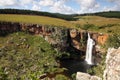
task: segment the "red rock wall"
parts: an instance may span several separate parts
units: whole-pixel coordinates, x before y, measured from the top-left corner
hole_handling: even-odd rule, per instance
[[[108,38],[108,35],[107,34],[103,34],[98,36],[98,40],[97,40],[99,44],[100,44],[104,45],[106,42]]]

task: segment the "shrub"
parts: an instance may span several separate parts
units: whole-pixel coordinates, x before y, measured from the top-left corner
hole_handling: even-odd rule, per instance
[[[112,47],[116,48],[120,47],[120,34],[115,33],[110,36],[109,37],[107,41],[107,45],[106,46],[107,48]]]
[[[55,80],[69,80],[66,76],[62,75],[57,75],[55,78]]]
[[[94,30],[98,30],[99,28],[100,27],[93,25],[95,24],[85,24],[82,28],[81,26],[82,29],[87,30],[89,29]]]

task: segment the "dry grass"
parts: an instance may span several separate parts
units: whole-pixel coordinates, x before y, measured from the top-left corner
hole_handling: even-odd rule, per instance
[[[119,32],[120,28],[120,19],[114,18],[108,18],[96,16],[78,16],[78,18],[81,18],[77,21],[70,21],[73,23],[81,25],[79,26],[84,26],[86,24],[92,24],[96,26],[97,27],[98,27],[98,28],[97,30],[91,29],[90,30],[92,31],[106,33],[119,33],[120,35],[120,30]],[[103,28],[99,28],[100,27],[101,27]]]
[[[74,24],[71,23],[65,20],[55,18],[43,16],[35,16],[27,15],[23,15],[9,14],[0,14],[0,21],[5,21],[16,22],[27,23],[40,24],[45,25],[49,25],[62,26],[70,27],[74,27]]]
[[[100,26],[110,24],[120,24],[120,19],[114,18],[108,18],[96,16],[81,16],[83,17],[79,16],[77,17],[81,18],[77,21],[71,21],[74,23],[81,24],[79,25],[89,24],[93,24],[97,26]]]

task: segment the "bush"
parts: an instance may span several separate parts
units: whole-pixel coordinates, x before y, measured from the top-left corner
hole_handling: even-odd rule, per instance
[[[66,76],[62,75],[57,75],[55,78],[55,80],[69,80]]]
[[[110,36],[109,37],[107,41],[107,47],[106,45],[107,48],[112,47],[116,48],[120,47],[120,34],[115,33]]]
[[[85,24],[82,28],[81,26],[82,29],[87,30],[89,29],[94,30],[98,30],[99,28],[100,27],[93,25],[95,24]]]

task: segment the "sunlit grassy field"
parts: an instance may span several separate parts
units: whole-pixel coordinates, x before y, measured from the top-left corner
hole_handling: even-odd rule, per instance
[[[27,15],[23,15],[9,14],[0,14],[0,21],[6,21],[15,22],[28,23],[36,24],[49,25],[62,26],[70,27],[74,27],[74,24],[71,23],[65,20],[55,18],[43,16],[39,16]]]
[[[78,16],[79,20],[77,21],[70,21],[73,23],[81,25],[79,26],[84,26],[86,24],[91,24],[95,26],[96,27],[99,27],[97,29],[95,28],[94,29],[92,28],[89,30],[94,31],[98,32],[99,31],[100,32],[111,33],[109,32],[114,33],[120,33],[119,29],[120,31],[120,19],[116,18],[108,18],[96,16]]]
[[[81,25],[88,24],[93,24],[97,26],[105,25],[110,24],[120,24],[120,19],[114,18],[108,18],[96,16],[78,16],[79,20],[77,21],[72,21],[73,23],[77,23]]]

